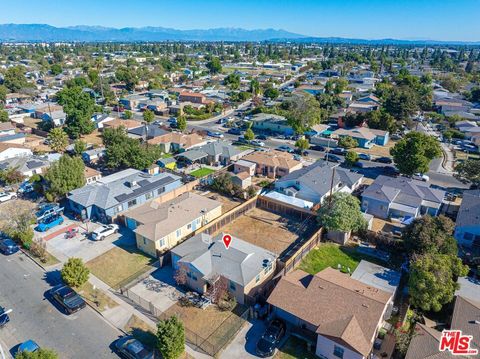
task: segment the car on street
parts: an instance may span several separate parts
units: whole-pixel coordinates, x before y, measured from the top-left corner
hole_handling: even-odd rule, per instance
[[[119,227],[115,224],[110,224],[108,225],[103,225],[94,230],[91,235],[92,239],[96,241],[100,241],[113,234],[118,232]]]
[[[278,147],[275,149],[282,152],[294,153],[295,151],[291,147],[284,145],[282,145]]]
[[[312,145],[314,146],[310,146],[310,150],[319,151],[324,152],[326,150],[324,146],[318,145]]]
[[[0,307],[0,328],[4,327],[10,320],[8,313],[11,312],[4,309],[6,308]]]
[[[54,214],[43,218],[35,228],[38,232],[44,232],[61,224],[65,221],[64,220],[62,216],[58,214]]]
[[[360,168],[364,168],[365,167],[365,163],[360,161],[357,161],[353,163],[353,166]]]
[[[276,348],[278,344],[282,338],[285,334],[286,327],[284,322],[278,319],[274,319],[269,325],[262,336],[259,340],[256,347],[256,354],[261,357],[268,357],[273,355]]]
[[[411,177],[414,179],[422,181],[427,182],[430,180],[429,176],[421,173],[416,173]]]
[[[71,314],[76,312],[86,307],[86,303],[82,297],[71,288],[65,285],[61,285],[53,288],[50,293],[55,301],[60,304],[67,314]]]
[[[227,132],[228,134],[237,135],[241,135],[242,133],[242,131],[240,129],[236,128],[230,128]]]
[[[334,162],[341,162],[342,160],[341,158],[337,156],[330,153],[325,153],[324,159],[327,161]]]
[[[15,253],[19,251],[19,248],[17,244],[8,236],[3,232],[0,232],[0,252],[5,255],[10,255]]]
[[[265,135],[259,135],[255,137],[257,138],[256,139],[265,141],[266,140],[269,138]]]
[[[383,163],[387,164],[391,164],[393,162],[391,158],[387,157],[379,157],[374,159],[373,158],[373,162]]]
[[[340,147],[335,147],[337,148],[333,148],[328,152],[335,155],[345,155],[347,151],[344,148]]]
[[[243,137],[244,136],[239,136],[237,140],[238,143],[243,144],[247,144],[250,142]]]
[[[207,131],[207,135],[211,137],[219,138],[223,138],[224,136],[221,132],[215,131]]]
[[[40,349],[40,347],[35,341],[31,340],[28,340],[19,345],[17,352],[17,353],[26,352],[33,353]]]
[[[359,159],[365,160],[367,161],[371,161],[371,156],[369,154],[359,153],[358,154]]]
[[[0,203],[2,203],[10,200],[13,199],[17,198],[17,196],[15,192],[0,192]]]
[[[153,359],[154,355],[152,351],[148,349],[139,341],[131,336],[126,336],[117,340],[114,344],[117,351],[122,357],[129,359]]]
[[[308,156],[309,154],[310,153],[306,150],[303,150],[297,149],[296,148],[295,153],[300,155],[303,156]]]
[[[264,147],[265,145],[265,143],[261,141],[257,140],[252,140],[251,139],[250,144],[255,146]]]

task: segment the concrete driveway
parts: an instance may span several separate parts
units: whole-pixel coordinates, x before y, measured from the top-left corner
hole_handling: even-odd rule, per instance
[[[253,319],[246,324],[239,332],[229,345],[222,351],[219,357],[221,359],[228,359],[259,358],[256,354],[256,346],[258,341],[266,329],[265,322],[266,321]]]
[[[170,267],[164,267],[155,271],[147,278],[129,289],[143,299],[152,303],[156,307],[163,312],[176,303],[181,293],[179,289],[177,289],[176,284],[173,278],[173,269]]]

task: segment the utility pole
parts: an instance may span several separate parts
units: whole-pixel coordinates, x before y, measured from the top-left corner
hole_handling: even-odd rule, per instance
[[[332,169],[332,174],[330,187],[329,202],[328,204],[329,208],[330,210],[331,208],[333,192],[333,188],[335,173],[336,167],[335,165]]]

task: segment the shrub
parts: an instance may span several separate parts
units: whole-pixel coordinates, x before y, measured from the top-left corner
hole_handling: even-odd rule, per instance
[[[218,306],[220,310],[225,311],[230,311],[234,309],[236,307],[237,303],[236,299],[231,293],[227,291],[224,295],[218,302]]]
[[[83,263],[82,259],[78,258],[72,258],[74,257],[68,259],[68,260],[63,267],[61,271],[61,276],[63,281],[68,285],[74,287],[79,287],[85,283],[88,279],[89,275],[89,270]]]
[[[46,263],[47,262],[47,258],[46,243],[42,240],[36,240],[31,243],[30,250],[31,254],[36,257],[39,258],[42,263]]]
[[[159,321],[157,325],[157,336],[158,342],[157,346],[164,359],[175,359],[179,358],[184,351],[185,347],[185,335],[184,326],[181,320],[177,316],[173,316],[168,319]]]

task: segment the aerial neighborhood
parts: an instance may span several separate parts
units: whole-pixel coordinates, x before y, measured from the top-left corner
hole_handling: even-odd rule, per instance
[[[0,24],[0,354],[0,358],[166,358],[386,359],[479,358],[480,345],[480,46],[444,42],[341,42],[279,37],[220,41],[213,37],[159,39],[169,28],[129,29],[130,36],[116,29],[82,26],[51,30],[77,38],[47,37],[41,42],[45,29],[29,32]],[[458,335],[464,346],[453,344],[452,335]]]

